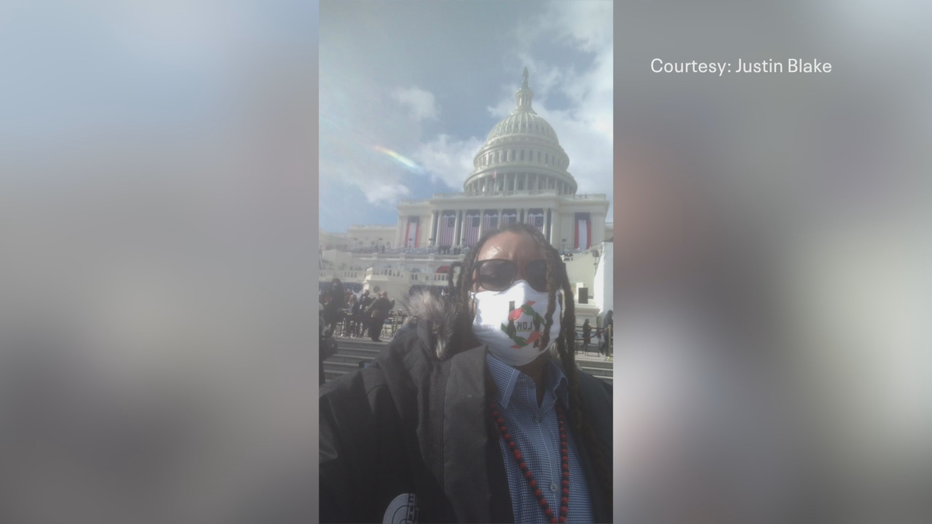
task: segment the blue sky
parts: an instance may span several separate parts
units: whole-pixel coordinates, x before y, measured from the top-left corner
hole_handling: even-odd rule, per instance
[[[343,232],[352,224],[394,224],[398,200],[428,198],[434,193],[459,191],[472,168],[472,158],[493,126],[514,108],[514,92],[520,84],[522,67],[528,66],[536,111],[553,125],[571,161],[569,169],[579,183],[579,193],[612,193],[612,5],[610,1],[560,2],[456,2],[410,1],[389,2],[325,0],[320,7],[320,226],[327,231]],[[413,168],[373,149],[377,146],[391,150],[414,162]]]

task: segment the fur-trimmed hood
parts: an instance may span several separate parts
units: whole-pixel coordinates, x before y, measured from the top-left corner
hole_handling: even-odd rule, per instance
[[[430,339],[424,341],[440,361],[453,356],[453,343],[456,323],[459,316],[459,306],[455,300],[438,297],[426,292],[412,294],[402,301],[409,314],[408,320],[402,328],[418,332],[417,326],[422,325]]]

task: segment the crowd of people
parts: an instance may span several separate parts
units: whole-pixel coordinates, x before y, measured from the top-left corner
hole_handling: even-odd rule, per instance
[[[361,290],[361,284],[345,284],[335,277],[320,295],[320,301],[323,306],[323,318],[331,333],[349,337],[362,337],[368,334],[372,341],[381,342],[382,327],[391,315],[395,305],[395,299],[390,299],[386,291],[371,296],[369,290]],[[346,286],[359,286],[360,290],[355,293]]]
[[[594,335],[599,341],[597,347],[600,356],[604,356],[606,360],[612,359],[613,334],[613,311],[609,310],[604,317],[601,328],[596,328]],[[589,349],[593,336],[593,328],[587,318],[579,330],[577,330],[577,338],[581,340],[581,345],[577,345],[577,350],[581,350],[588,354]]]

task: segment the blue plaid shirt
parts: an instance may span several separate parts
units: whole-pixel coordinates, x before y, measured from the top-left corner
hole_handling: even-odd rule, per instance
[[[555,515],[559,515],[562,494],[558,421],[555,405],[559,398],[564,408],[568,408],[568,379],[554,362],[548,362],[547,381],[542,405],[537,404],[536,385],[530,377],[487,353],[486,361],[492,377],[498,388],[496,402],[507,429]],[[505,465],[515,522],[549,522],[504,439],[499,439]],[[579,463],[579,456],[572,432],[567,432],[570,478],[568,522],[594,522],[589,491],[584,473]]]

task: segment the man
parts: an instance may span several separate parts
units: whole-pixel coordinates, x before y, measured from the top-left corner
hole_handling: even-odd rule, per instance
[[[361,337],[365,336],[370,323],[369,318],[366,317],[366,312],[373,302],[374,300],[370,295],[369,290],[365,290],[362,294],[356,336]]]
[[[381,342],[380,337],[385,320],[389,317],[391,309],[394,307],[394,300],[389,301],[387,292],[383,291],[380,295],[369,307],[366,311],[371,318],[370,329],[370,337],[373,342]]]
[[[350,336],[353,328],[353,319],[354,309],[356,309],[358,301],[356,296],[351,291],[347,291],[346,309],[344,315],[344,323],[342,332],[343,336]]]
[[[341,318],[346,299],[344,288],[341,282],[338,278],[334,278],[331,282],[331,286],[325,294],[325,304],[324,317],[330,331],[330,333],[335,333],[336,324]]]
[[[612,358],[611,351],[613,342],[612,338],[613,322],[613,313],[610,309],[606,314],[603,324],[604,327],[601,335],[602,341],[600,347],[600,356],[604,352],[607,361]]]
[[[359,297],[354,297],[355,299],[352,306],[351,313],[351,317],[349,336],[358,336],[362,319],[362,313],[364,309],[363,300],[368,297],[368,291],[364,291]]]
[[[320,522],[378,522],[399,515],[416,515],[419,522],[610,522],[612,518],[612,386],[578,370],[573,351],[575,318],[572,288],[560,257],[538,230],[524,224],[514,224],[483,237],[462,266],[445,302],[427,294],[413,297],[408,307],[418,323],[395,338],[367,368],[352,373],[320,390]],[[501,326],[513,323],[516,329],[509,337]],[[543,330],[533,330],[534,320],[540,317]]]

